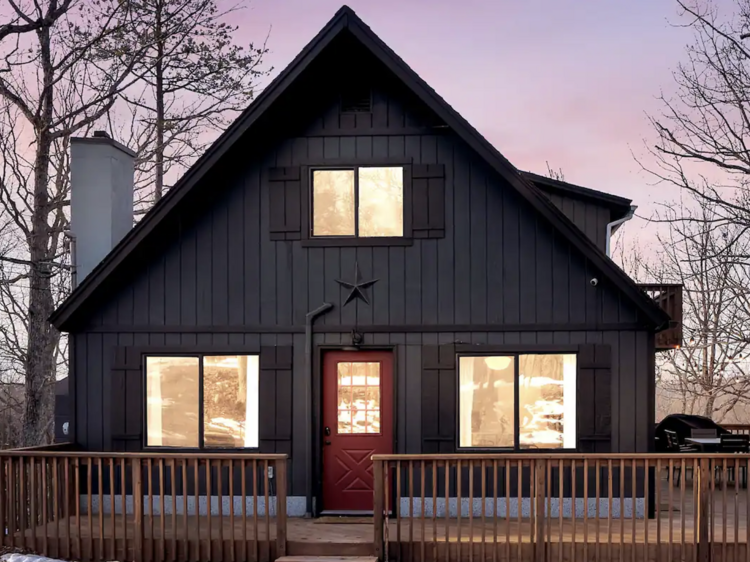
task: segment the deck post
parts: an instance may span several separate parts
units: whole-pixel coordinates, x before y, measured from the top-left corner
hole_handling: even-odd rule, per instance
[[[279,558],[286,556],[287,538],[287,517],[286,513],[287,503],[287,460],[284,458],[273,461],[275,462],[276,481],[277,479],[276,500],[276,557]]]
[[[533,463],[534,471],[534,502],[535,508],[532,514],[534,523],[534,558],[535,562],[545,562],[545,532],[544,528],[546,495],[545,490],[545,483],[546,461],[539,459],[535,459]]]
[[[144,553],[143,523],[143,504],[142,467],[140,458],[135,458],[131,460],[131,465],[133,485],[134,521],[135,550],[133,559],[137,562],[142,562]]]
[[[709,459],[701,458],[699,472],[699,489],[697,497],[698,505],[698,527],[697,531],[698,543],[698,562],[708,562],[710,558],[709,529],[710,520],[709,517],[709,485],[711,476],[710,463]]]
[[[383,531],[384,521],[384,494],[383,471],[383,464],[388,461],[373,460],[373,474],[374,482],[373,491],[374,495],[373,502],[373,527],[374,537],[373,535],[375,556],[380,561],[384,561],[383,550],[383,539],[384,535]]]

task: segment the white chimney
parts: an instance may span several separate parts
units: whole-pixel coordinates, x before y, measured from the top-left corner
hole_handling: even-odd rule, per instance
[[[71,230],[74,247],[74,285],[79,284],[119,242],[133,226],[133,216],[134,152],[111,138],[106,132],[96,131],[92,137],[80,138],[71,138]]]

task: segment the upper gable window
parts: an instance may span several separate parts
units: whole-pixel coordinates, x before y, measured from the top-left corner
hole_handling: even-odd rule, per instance
[[[312,237],[359,237],[363,238],[384,237],[402,237],[404,233],[404,178],[403,167],[354,167],[350,168],[312,170]]]

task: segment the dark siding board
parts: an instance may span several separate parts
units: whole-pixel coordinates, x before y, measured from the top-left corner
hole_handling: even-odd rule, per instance
[[[179,325],[181,321],[181,316],[180,311],[182,298],[181,291],[182,285],[180,263],[181,245],[171,247],[166,251],[164,263],[165,268],[164,289],[165,293],[164,298],[164,323],[168,325]]]
[[[276,252],[276,245],[269,242],[268,205],[267,191],[271,187],[266,180],[267,172],[261,171],[261,189],[262,193],[260,203],[261,207],[260,254],[259,268],[260,272],[260,323],[272,325],[277,324],[277,311],[276,307],[277,289]]]
[[[389,297],[389,285],[388,281],[389,269],[389,249],[386,247],[376,247],[372,249],[373,259],[372,277],[379,280],[372,288],[373,304],[373,324],[387,325],[390,322],[389,313],[390,306]]]
[[[421,449],[421,410],[422,402],[420,397],[422,382],[421,357],[421,345],[406,345],[404,367],[400,372],[404,374],[405,384],[405,414],[404,420],[406,453],[419,453]]]
[[[467,273],[471,271],[471,237],[471,212],[470,208],[471,200],[470,172],[471,160],[465,149],[454,154],[454,175],[453,208],[454,235],[453,239],[455,268],[454,273],[454,307],[455,322],[461,324],[469,324],[471,320],[471,278]]]
[[[441,136],[437,142],[437,162],[444,162],[445,181],[444,200],[446,237],[436,242],[437,250],[438,272],[437,280],[438,286],[438,322],[443,323],[454,323],[454,265],[453,236],[453,209],[454,185],[453,177],[454,147],[450,139]]]
[[[341,271],[340,267],[341,259],[341,249],[337,248],[324,248],[324,275],[323,273],[324,284],[325,302],[335,303],[334,308],[322,317],[320,322],[324,324],[340,324],[342,315],[341,308],[346,298],[347,293],[340,285],[336,283],[336,279],[341,279]]]
[[[87,333],[81,334],[74,334],[74,361],[75,369],[73,375],[75,379],[76,406],[75,411],[75,433],[77,441],[84,447],[89,447],[89,440],[88,417],[89,413],[88,402],[88,387],[92,384],[97,384],[96,377],[90,373],[86,365],[88,351],[87,340]]]
[[[635,434],[633,420],[638,409],[638,404],[636,398],[636,378],[637,374],[636,352],[636,341],[635,334],[631,332],[620,332],[619,343],[619,358],[620,362],[619,369],[619,386],[618,391],[620,402],[620,426],[619,430],[620,436],[620,450],[624,452],[636,452]],[[648,405],[644,402],[643,406]]]
[[[503,187],[502,192],[503,196],[502,219],[503,231],[502,235],[503,255],[503,307],[505,323],[520,323],[520,309],[519,305],[520,297],[520,282],[519,271],[520,267],[519,218],[518,197]]]
[[[639,331],[635,336],[635,374],[633,384],[636,397],[636,403],[639,409],[638,415],[633,417],[633,426],[635,437],[635,451],[640,452],[645,452],[649,450],[649,422],[654,420],[646,410],[651,402],[648,395],[649,387],[649,358],[655,352],[648,347],[648,333]]]
[[[357,249],[353,248],[340,248],[338,260],[339,273],[332,279],[325,279],[328,284],[338,287],[334,279],[340,279],[344,281],[353,281],[355,273],[355,264],[357,261]],[[340,317],[339,320],[341,324],[350,325],[357,325],[357,309],[359,300],[355,299],[347,304],[343,303],[351,291],[345,288],[340,289],[341,299]],[[368,270],[363,269],[364,264],[358,264],[360,273],[362,280],[370,279]],[[339,302],[335,300],[332,302]]]
[[[246,324],[260,324],[260,279],[261,275],[260,258],[260,200],[262,191],[260,187],[260,167],[256,166],[247,174],[244,182],[243,205],[243,217],[244,261],[243,265],[244,275],[244,320]]]
[[[145,269],[138,273],[133,288],[133,307],[134,305],[133,320],[135,324],[147,324],[149,316],[149,287],[148,268],[143,268]]]
[[[307,285],[307,292],[309,305],[305,313],[317,308],[324,302],[331,302],[326,300],[327,293],[325,289],[327,285],[325,277],[325,250],[322,248],[311,248],[303,251],[307,257],[307,269],[303,278]],[[325,323],[325,317],[316,321]],[[295,265],[299,264],[295,260]]]
[[[244,232],[244,203],[243,190],[234,187],[228,211],[227,254],[227,280],[228,324],[238,326],[243,324],[245,308],[244,279],[244,245],[245,241]]]
[[[399,247],[391,247],[388,249],[389,255],[389,277],[388,281],[389,289],[389,316],[391,324],[402,324],[406,323],[406,314],[405,291],[400,291],[396,288],[405,286],[406,276],[405,248]]]
[[[553,264],[553,234],[551,228],[542,221],[537,221],[536,236],[536,249],[537,261],[536,278],[534,283],[536,295],[535,302],[536,307],[535,322],[540,323],[553,323],[553,288],[556,281],[555,270]]]
[[[421,268],[421,261],[420,257],[422,245],[419,241],[413,246],[405,249],[406,258],[405,263],[405,322],[418,324],[422,321],[421,308],[422,279]]]
[[[276,322],[281,325],[288,325],[292,324],[293,320],[292,308],[294,299],[292,290],[293,282],[292,249],[292,245],[279,243],[275,243],[276,255],[276,276],[277,280],[276,289]]]
[[[180,295],[181,299],[180,308],[180,319],[181,325],[189,326],[197,324],[197,241],[195,229],[188,229],[181,238],[180,249]]]
[[[433,325],[438,323],[439,304],[438,293],[438,287],[440,280],[438,267],[437,248],[438,240],[421,240],[419,244],[421,256],[421,275],[422,279],[421,288],[421,309],[422,315],[421,322],[424,324]]]
[[[471,277],[470,285],[471,289],[470,298],[471,311],[470,316],[472,323],[481,324],[486,323],[487,318],[487,213],[486,178],[484,172],[484,167],[475,161],[471,164],[470,173],[470,255],[471,266],[469,270]]]
[[[520,276],[519,280],[520,286],[520,313],[520,323],[534,323],[536,315],[536,301],[537,297],[536,282],[536,267],[537,263],[536,246],[536,220],[529,209],[524,206],[521,210],[521,217],[519,233],[520,269]]]
[[[229,303],[228,298],[228,210],[225,196],[221,197],[212,214],[211,228],[212,236],[211,274],[212,278],[211,302],[212,324],[225,326],[228,322]]]
[[[374,302],[374,285],[365,290],[369,304],[357,299],[351,304],[355,311],[355,323],[358,325],[364,325],[373,324],[373,310],[376,305]],[[373,270],[373,248],[364,247],[351,250],[356,252],[356,259],[360,269],[363,280],[369,280],[378,279]],[[379,281],[375,285],[379,283]]]
[[[198,229],[197,234],[197,246],[196,250],[197,254],[196,272],[197,300],[197,316],[196,320],[198,325],[207,325],[211,323],[213,314],[211,310],[212,298],[212,270],[213,266],[212,251],[211,229],[203,227]]]

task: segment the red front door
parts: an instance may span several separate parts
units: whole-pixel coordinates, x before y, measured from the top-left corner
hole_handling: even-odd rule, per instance
[[[393,417],[392,354],[388,352],[373,351],[351,352],[329,352],[324,355],[323,380],[323,510],[342,512],[373,511],[373,465],[371,459],[372,454],[389,454],[393,452]]]

